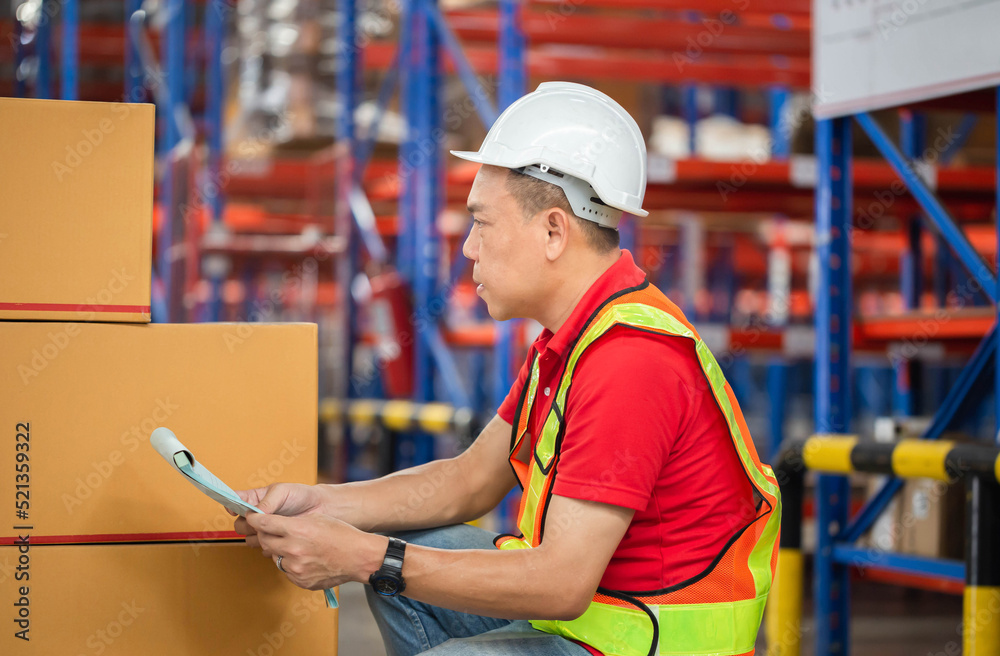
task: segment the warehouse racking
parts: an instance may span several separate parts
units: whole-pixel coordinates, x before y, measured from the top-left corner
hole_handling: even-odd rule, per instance
[[[981,292],[994,305],[999,293],[995,270],[982,253],[996,254],[996,233],[990,249],[981,241],[975,246],[920,172],[923,137],[920,121],[904,114],[901,148],[894,143],[870,113],[818,121],[815,147],[819,161],[819,182],[816,195],[816,223],[821,289],[829,291],[817,296],[816,327],[816,428],[819,433],[851,433],[851,354],[859,334],[893,341],[923,336],[926,340],[978,340],[978,344],[921,438],[935,441],[951,426],[964,404],[981,397],[989,388],[990,366],[998,373],[996,313],[995,308],[967,309],[944,307],[948,286],[939,282],[948,271],[944,245],[968,275],[958,292],[966,303]],[[852,289],[852,238],[856,220],[851,128],[856,121],[918,203],[920,223],[930,228],[938,239],[937,288],[941,310],[921,313],[919,301],[924,280],[921,231],[914,217],[908,232],[908,265],[901,280],[911,312],[890,319],[856,322]],[[906,585],[961,592],[970,574],[963,563],[884,552],[875,560],[869,551],[854,544],[871,526],[903,484],[900,478],[889,477],[876,494],[855,514],[850,513],[851,490],[846,476],[819,475],[816,488],[817,543],[815,561],[815,654],[845,654],[849,652],[849,575],[852,566],[861,567],[885,580]],[[896,386],[901,396],[909,395],[907,363],[901,364]],[[989,221],[989,206],[977,218]],[[913,408],[908,399],[903,410]]]

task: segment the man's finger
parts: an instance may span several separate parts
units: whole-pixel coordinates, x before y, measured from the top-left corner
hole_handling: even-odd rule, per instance
[[[264,533],[275,536],[287,536],[291,527],[291,523],[296,519],[277,515],[258,513],[247,514],[245,519],[251,528],[258,533]]]
[[[288,494],[287,489],[277,486],[271,486],[266,489],[265,493],[260,495],[258,500],[254,505],[259,508],[262,512],[268,514],[277,513],[282,507],[287,499]]]
[[[261,499],[265,496],[270,487],[270,486],[263,488],[256,488],[245,490],[237,490],[236,493],[245,503],[256,506]]]
[[[245,518],[239,517],[234,523],[234,531],[239,534],[247,536],[255,534],[256,531],[249,524]]]
[[[270,557],[270,556],[287,555],[289,550],[289,541],[283,537],[266,534],[259,534],[256,538],[263,555]]]

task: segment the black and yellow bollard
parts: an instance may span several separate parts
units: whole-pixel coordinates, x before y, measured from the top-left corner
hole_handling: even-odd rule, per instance
[[[800,651],[803,590],[803,558],[801,549],[802,531],[801,527],[805,466],[797,451],[785,450],[774,470],[781,490],[782,508],[780,544],[775,576],[767,602],[765,622],[768,656],[799,656]]]
[[[995,526],[1000,505],[1000,487],[995,476],[974,475],[966,478],[967,513],[966,576],[963,610],[963,655],[968,656],[994,656],[1000,653],[1000,537]]]

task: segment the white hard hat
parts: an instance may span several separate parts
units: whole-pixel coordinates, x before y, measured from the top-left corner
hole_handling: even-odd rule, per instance
[[[612,98],[588,86],[566,82],[546,82],[510,105],[491,127],[478,152],[468,151],[450,151],[456,156],[470,161],[513,169],[562,187],[576,215],[610,228],[617,228],[621,210],[642,217],[649,213],[641,208],[646,185],[646,147],[641,132],[632,117]]]

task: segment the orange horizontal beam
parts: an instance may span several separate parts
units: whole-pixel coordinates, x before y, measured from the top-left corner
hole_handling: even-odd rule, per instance
[[[221,253],[233,255],[302,257],[323,255],[328,256],[345,252],[345,241],[338,237],[325,237],[319,240],[306,239],[299,235],[230,235],[225,237],[215,237],[203,240],[200,246],[201,253]]]
[[[563,15],[545,11],[524,11],[521,15],[521,25],[529,43],[533,45],[552,43],[575,44],[631,49],[654,49],[673,52],[688,58],[699,57],[704,53],[782,54],[808,57],[810,50],[810,27],[808,19],[767,22],[755,19],[753,25],[748,25],[732,11],[725,16],[725,22],[717,18],[707,22],[660,18],[637,14],[587,14],[579,12]],[[448,12],[448,21],[453,30],[465,41],[483,41],[496,43],[500,32],[498,15],[495,10],[466,10]],[[778,29],[777,24],[785,24],[787,29]]]
[[[739,11],[740,3],[733,0],[701,0],[695,3],[690,0],[587,0],[586,5],[590,7],[660,11],[668,11],[699,12],[707,14],[716,14],[726,11]],[[811,11],[811,0],[754,0],[746,7],[756,12],[766,12],[810,15]],[[564,0],[530,0],[529,5],[540,8],[547,8],[557,11],[568,3]]]
[[[564,47],[543,46],[529,49],[525,63],[530,76],[548,79],[595,79],[673,84],[699,82],[740,87],[755,87],[774,84],[805,90],[810,84],[810,64],[808,58],[777,55],[704,55],[685,60],[681,66],[671,55],[644,52],[590,48],[568,50]],[[498,69],[498,55],[496,46],[467,45],[463,50],[472,68],[479,74],[496,74]],[[363,58],[368,69],[383,70],[392,63],[396,44],[374,43],[365,48]],[[445,55],[444,65],[446,72],[454,72],[454,63]]]
[[[78,30],[78,61],[83,64],[112,65],[124,66],[126,39],[124,22],[105,23],[88,21],[80,24]],[[187,32],[187,52],[197,53],[202,51],[201,45],[204,41],[202,30],[189,28]],[[0,62],[14,61],[14,50],[9,44],[14,42],[4,39],[5,46],[0,48]],[[0,35],[14,34],[14,20],[2,20],[0,24]],[[159,32],[147,30],[154,52],[159,52]],[[56,49],[60,47],[57,40]]]
[[[224,191],[228,195],[239,197],[305,198],[330,189],[335,185],[336,166],[333,161],[305,157],[301,158],[269,156],[265,161],[256,162],[252,160],[242,161],[237,158],[229,160],[229,170],[235,170],[226,183]],[[396,159],[384,160],[372,160],[365,173],[365,181],[377,181],[389,175],[394,175],[399,168]]]
[[[876,341],[912,341],[929,342],[945,340],[978,340],[985,336],[996,320],[995,310],[990,307],[970,309],[943,309],[936,311],[925,311],[908,313],[889,317],[870,317],[855,321],[855,331],[856,339],[869,342]]]
[[[444,329],[443,334],[444,341],[451,346],[473,348],[484,348],[494,346],[496,333],[494,323],[490,322],[456,329]]]

